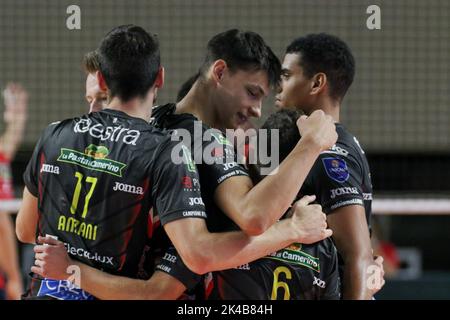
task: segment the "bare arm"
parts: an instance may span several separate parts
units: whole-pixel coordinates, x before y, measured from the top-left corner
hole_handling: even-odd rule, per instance
[[[172,221],[164,226],[166,232],[186,265],[195,273],[202,274],[207,272],[228,269],[253,261],[277,250],[285,247],[294,242],[311,243],[321,240],[331,235],[331,230],[326,229],[326,218],[319,205],[306,205],[316,197],[305,197],[294,205],[295,212],[291,218],[280,221],[271,226],[266,232],[257,236],[250,236],[241,231],[217,233],[209,233],[204,220],[198,219],[183,219]]]
[[[283,215],[294,200],[320,152],[332,146],[336,141],[337,137],[334,122],[320,110],[313,113],[309,118],[301,117],[298,122],[302,138],[294,149],[280,165],[276,174],[269,175],[254,187],[250,179],[242,176],[232,177],[221,183],[217,188],[214,195],[216,203],[222,211],[238,224],[241,229],[250,235],[257,235],[262,233]]]
[[[326,230],[326,218],[319,205],[306,206],[315,197],[305,197],[294,205],[294,214],[290,219],[286,219],[274,225],[265,234],[251,238],[242,232],[230,232],[210,234],[207,230],[204,219],[190,218],[178,220],[168,223],[165,227],[174,243],[183,260],[190,269],[197,273],[202,273],[230,268],[242,264],[247,263],[286,246],[301,239],[305,242],[312,243],[331,235],[331,230]],[[81,288],[101,299],[173,299],[179,297],[185,289],[184,285],[174,278],[161,272],[156,272],[148,281],[127,278],[119,276],[111,275],[70,259],[63,244],[55,239],[38,237],[39,242],[44,242],[51,245],[45,246],[35,246],[36,266],[32,267],[32,271],[44,277],[55,279],[65,279],[69,276],[66,272],[68,266],[74,264],[80,267],[81,275]]]
[[[79,266],[82,274],[81,281],[81,288],[101,299],[115,299],[124,300],[128,299],[137,300],[174,300],[180,297],[187,288],[177,279],[161,271],[157,271],[152,275],[150,279],[146,280],[133,279],[124,277],[111,275],[78,262],[74,263]]]
[[[14,232],[13,224],[9,215],[4,212],[0,212],[0,248],[1,246],[0,255],[0,268],[6,275],[8,280],[7,285],[7,293],[10,299],[19,299],[22,292],[22,279],[19,270],[18,256],[17,251],[16,239]]]
[[[24,132],[27,115],[27,98],[28,100],[27,92],[18,84],[9,83],[3,93],[5,106],[4,120],[6,124],[6,130],[0,138],[0,151],[4,153],[9,159],[13,158],[18,147],[22,140]]]
[[[343,299],[372,299],[373,293],[367,285],[367,271],[370,265],[376,265],[373,258],[368,226],[366,220],[364,207],[357,205],[343,207],[336,210],[329,214],[327,219],[329,227],[333,230],[333,237],[338,251],[341,255],[345,263],[343,285],[344,286],[343,295]]]
[[[48,245],[38,245],[34,247],[36,262],[38,264],[32,267],[31,271],[41,276],[57,280],[64,280],[69,278],[70,274],[67,273],[68,267],[74,265],[78,267],[80,272],[79,284],[82,289],[100,299],[137,299],[141,300],[170,299],[177,299],[187,289],[182,283],[173,277],[163,272],[157,271],[147,280],[133,279],[109,274],[80,262],[70,259],[65,248],[63,243],[49,237],[39,237],[37,241]]]
[[[37,225],[38,221],[38,199],[28,191],[27,187],[25,187],[23,194],[22,204],[17,216],[16,221],[16,233],[17,237],[21,242],[34,244],[35,242]]]

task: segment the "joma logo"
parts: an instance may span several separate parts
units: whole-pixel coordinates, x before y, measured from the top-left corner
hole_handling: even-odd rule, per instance
[[[137,194],[141,195],[144,194],[143,188],[131,185],[129,185],[122,183],[116,182],[114,187],[113,188],[114,191],[120,191],[130,193]]]

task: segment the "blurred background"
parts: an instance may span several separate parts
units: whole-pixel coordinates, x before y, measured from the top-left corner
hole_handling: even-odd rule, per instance
[[[296,37],[310,33],[327,32],[341,37],[351,48],[356,59],[356,78],[343,103],[341,120],[359,140],[366,152],[370,163],[374,188],[374,245],[384,257],[388,280],[377,299],[450,299],[450,154],[450,2],[445,0],[350,1],[300,0],[219,1],[207,0],[129,0],[125,1],[49,0],[32,1],[18,0],[1,0],[0,8],[0,88],[4,89],[9,81],[20,82],[28,94],[28,114],[23,140],[11,163],[15,199],[19,197],[23,187],[22,174],[37,140],[44,127],[51,122],[85,113],[89,108],[84,98],[85,76],[80,63],[85,52],[95,49],[100,39],[114,26],[131,23],[137,24],[158,35],[161,46],[162,63],[166,70],[166,84],[158,97],[158,104],[173,102],[182,83],[198,70],[207,41],[217,33],[233,27],[260,33],[281,59],[286,46]],[[69,30],[66,25],[68,7],[74,4],[81,9],[81,29]],[[366,13],[367,8],[375,3],[381,10],[381,29],[370,30],[365,23],[371,14]],[[265,102],[261,123],[274,109],[272,95]],[[0,210],[15,211],[14,203],[1,200],[7,209]],[[28,272],[27,260],[21,256],[24,273]],[[20,247],[20,253],[26,257],[27,247]],[[0,119],[0,135],[6,124]],[[5,105],[0,103],[0,114],[4,112]]]

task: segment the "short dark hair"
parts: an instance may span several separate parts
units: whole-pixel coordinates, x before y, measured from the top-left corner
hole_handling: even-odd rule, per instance
[[[300,139],[300,135],[296,123],[301,114],[299,111],[283,109],[270,115],[263,125],[262,124],[262,129],[269,130],[268,138],[270,135],[271,129],[278,129],[280,138],[279,143],[279,160],[280,162],[284,160],[294,148]],[[272,146],[269,143],[267,151],[271,154],[272,152]],[[267,142],[271,141],[270,137]]]
[[[100,70],[99,65],[97,51],[94,50],[89,52],[84,55],[82,65],[85,72],[89,74],[94,73]]]
[[[215,35],[208,43],[206,56],[203,64],[200,70],[200,74],[204,75],[206,71],[211,65],[215,61],[222,58],[227,64],[231,71],[240,69],[248,71],[256,71],[263,70],[267,72],[270,86],[273,87],[277,85],[279,81],[281,70],[281,66],[280,62],[276,56],[260,35],[256,33],[248,31],[244,32],[237,29],[232,29]]]
[[[355,61],[350,49],[345,42],[335,36],[323,33],[318,34],[310,34],[306,36],[295,39],[286,49],[286,54],[293,53],[299,54],[301,58],[300,63],[307,77],[311,77],[320,72],[325,73],[329,83],[330,93],[330,97],[336,100],[342,100],[353,81],[355,72]]]
[[[144,97],[155,82],[160,66],[160,59],[159,44],[156,36],[148,34],[143,28],[133,25],[125,25],[114,28],[106,35],[101,42],[98,51],[99,67],[109,89],[111,97],[118,96],[122,101],[126,102],[136,97]]]
[[[178,102],[182,100],[187,94],[190,90],[199,77],[199,73],[196,73],[184,82],[181,86],[177,94],[177,97],[176,102]]]

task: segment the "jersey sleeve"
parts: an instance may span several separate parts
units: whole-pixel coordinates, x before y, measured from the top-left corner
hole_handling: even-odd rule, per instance
[[[303,194],[315,194],[319,203],[321,204],[325,213],[329,213],[338,208],[350,205],[364,205],[363,198],[363,192],[362,188],[363,182],[362,170],[360,165],[355,158],[350,155],[346,157],[330,153],[322,153],[314,165],[307,180],[308,187]]]
[[[155,164],[152,178],[152,193],[153,205],[155,212],[159,217],[162,225],[175,220],[183,218],[191,218],[193,217],[206,219],[206,214],[203,201],[201,195],[199,178],[196,166],[193,162],[190,152],[183,146],[182,150],[184,161],[175,161],[172,158],[172,150],[180,145],[170,140],[162,145],[159,154],[155,160]]]
[[[38,141],[35,147],[32,155],[29,162],[23,175],[24,184],[33,196],[38,197],[38,189],[39,169],[41,161],[41,157],[44,157],[43,153],[43,147],[47,138],[49,129],[53,124],[46,128],[46,129],[41,136]]]
[[[195,273],[190,270],[184,263],[174,247],[169,247],[163,254],[159,262],[156,266],[156,270],[158,270],[166,273],[183,283],[188,291],[193,289],[202,281],[202,276]]]
[[[203,155],[201,163],[198,166],[201,176],[205,175],[209,178],[201,181],[208,183],[204,187],[213,192],[220,184],[229,178],[236,176],[249,176],[246,168],[237,161],[237,156],[233,145],[219,130],[213,129],[208,129],[205,133],[202,143],[203,149],[202,148]]]

